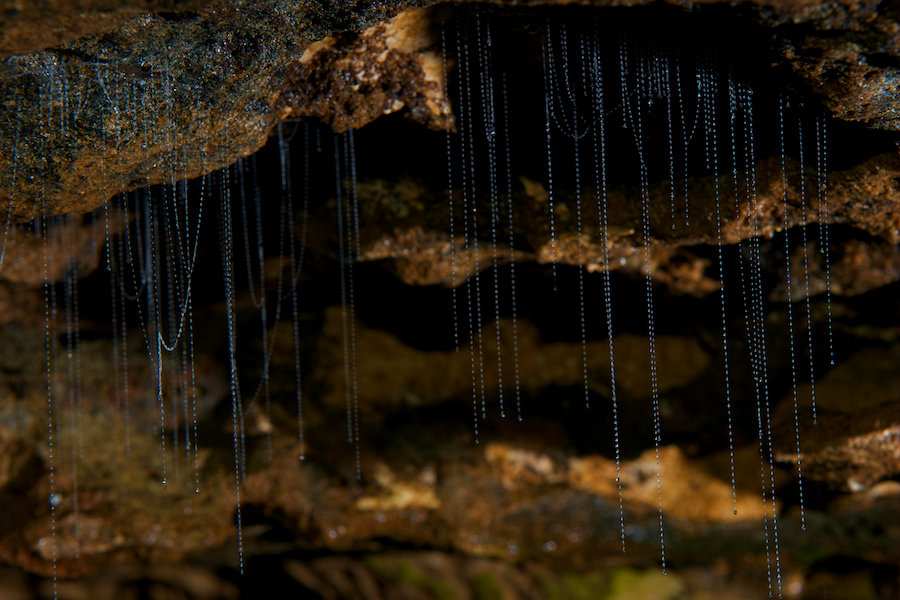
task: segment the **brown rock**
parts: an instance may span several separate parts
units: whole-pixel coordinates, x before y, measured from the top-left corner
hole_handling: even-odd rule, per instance
[[[895,344],[888,349],[863,349],[829,372],[815,384],[815,405],[817,422],[813,424],[812,387],[807,384],[798,386],[800,454],[804,477],[825,483],[832,488],[851,491],[865,490],[882,480],[896,476],[900,471],[900,417],[895,409],[900,390],[893,375],[900,360],[900,346]],[[775,425],[778,443],[778,460],[797,463],[794,416],[794,400],[792,395],[783,399],[775,410]],[[885,385],[885,381],[892,381],[895,385]]]
[[[634,190],[624,187],[609,191],[609,231],[600,231],[595,192],[589,191],[583,199],[583,233],[579,239],[575,219],[575,199],[559,192],[555,201],[556,239],[551,239],[546,211],[547,195],[541,184],[523,178],[524,193],[514,198],[516,237],[527,240],[531,248],[510,250],[502,241],[510,239],[503,220],[494,233],[487,218],[479,220],[478,247],[458,233],[453,240],[449,235],[450,214],[446,194],[435,193],[409,180],[359,182],[361,243],[360,258],[367,260],[392,259],[392,268],[401,280],[413,285],[457,284],[494,263],[494,235],[502,242],[495,248],[498,264],[527,261],[583,265],[592,272],[615,268],[640,274],[645,269],[639,209]],[[820,222],[849,225],[878,237],[865,241],[853,241],[830,250],[832,259],[832,293],[853,295],[897,280],[896,244],[900,239],[900,157],[883,155],[831,175],[828,182],[828,207],[820,206],[817,198],[801,196],[797,170],[789,170],[789,185],[785,191],[778,159],[764,160],[758,167],[758,192],[753,207],[742,202],[735,211],[730,175],[720,179],[720,195],[723,201],[721,241],[729,245],[757,236],[770,237],[782,229]],[[696,218],[689,228],[680,222],[672,229],[667,185],[652,187],[649,201],[651,218],[647,268],[654,279],[677,292],[701,296],[717,289],[719,283],[708,275],[709,260],[693,255],[685,246],[718,244],[719,236],[714,208],[714,181],[708,177],[692,183],[691,206]],[[818,258],[810,270],[815,294],[817,272],[825,271]],[[458,225],[464,222],[457,203],[454,219]],[[606,239],[610,263],[608,267],[602,244]],[[792,260],[793,269],[802,268],[802,261]],[[794,285],[794,298],[805,287]],[[804,185],[807,190],[814,188],[811,180]]]
[[[120,191],[211,172],[259,149],[277,123],[290,116],[314,115],[340,128],[359,127],[379,115],[406,107],[413,118],[439,128],[452,125],[442,90],[443,69],[435,55],[436,23],[448,17],[447,11],[414,9],[391,22],[385,21],[407,3],[398,1],[328,11],[311,2],[254,4],[245,10],[224,1],[179,6],[203,12],[133,14],[134,8],[121,7],[109,14],[101,2],[75,17],[68,2],[56,2],[56,12],[40,12],[47,21],[37,24],[29,11],[11,10],[12,16],[0,24],[10,56],[2,67],[5,84],[0,100],[2,171],[15,174],[15,183],[3,186],[15,220],[28,220],[36,215],[92,210]],[[852,3],[823,7],[807,2],[765,3],[748,4],[747,26],[777,25],[779,60],[824,99],[835,116],[889,129],[897,127],[897,69],[889,64],[900,46],[896,11]],[[39,27],[78,24],[66,33],[35,34]]]
[[[366,358],[358,362],[355,378],[358,384],[358,400],[363,410],[371,411],[374,419],[384,409],[394,410],[404,407],[423,407],[472,396],[472,369],[468,343],[458,352],[454,350],[424,352],[405,345],[389,333],[366,328],[356,323],[356,354]],[[520,390],[537,391],[549,385],[579,385],[583,380],[582,349],[580,344],[542,342],[539,333],[530,323],[520,322],[515,333],[509,320],[501,319],[501,348],[497,348],[496,323],[487,325],[479,334],[478,344],[483,348],[484,389],[489,397],[497,396],[501,382],[497,367],[502,365],[502,381],[505,393],[510,394],[514,382],[512,362],[514,335],[519,357],[518,369]],[[320,402],[332,409],[342,409],[346,402],[342,316],[338,309],[328,309],[316,352],[319,368],[308,376],[323,392]],[[660,335],[656,341],[658,352],[658,390],[665,392],[686,386],[704,373],[711,360],[697,341],[689,338]],[[633,398],[650,397],[650,361],[647,337],[628,334],[617,335],[614,341],[618,386]],[[588,369],[598,393],[607,395],[606,382],[609,376],[609,347],[607,341],[597,342],[587,343]],[[502,359],[497,363],[498,352]]]

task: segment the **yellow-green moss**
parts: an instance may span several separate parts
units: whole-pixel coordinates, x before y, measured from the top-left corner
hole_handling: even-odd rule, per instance
[[[474,574],[470,579],[470,583],[472,588],[473,597],[477,600],[501,600],[503,596],[501,586],[493,574],[483,572]]]

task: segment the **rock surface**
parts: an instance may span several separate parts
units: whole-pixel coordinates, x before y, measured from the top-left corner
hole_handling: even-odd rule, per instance
[[[720,241],[729,245],[758,236],[772,237],[777,231],[823,221],[850,226],[869,235],[846,241],[836,240],[829,288],[836,294],[857,294],[898,280],[897,245],[900,240],[900,160],[894,155],[882,155],[848,170],[832,174],[827,183],[829,210],[811,198],[801,199],[797,170],[788,171],[788,186],[783,188],[780,167],[775,159],[761,163],[758,168],[759,190],[754,203],[735,206],[730,175],[720,180],[719,193],[724,200],[719,230],[714,207],[714,182],[709,179],[693,182],[690,202],[695,218],[689,226],[671,216],[668,185],[655,186],[650,192],[649,269],[655,279],[680,292],[701,296],[718,288],[718,282],[707,274],[710,260],[691,253],[690,246],[714,246]],[[447,223],[452,219],[445,193],[436,193],[411,180],[363,182],[359,184],[361,243],[360,257],[366,260],[390,259],[394,270],[403,281],[413,285],[455,285],[493,264],[493,239],[510,239],[505,215],[498,225],[491,219],[482,219],[478,233],[482,246],[477,266],[472,242],[458,235],[450,239]],[[609,191],[609,230],[602,229],[597,196],[593,189],[582,197],[582,234],[578,236],[576,222],[578,211],[576,199],[558,192],[554,201],[556,238],[552,240],[547,212],[547,192],[541,184],[523,179],[523,189],[513,200],[516,239],[529,249],[512,249],[502,242],[496,247],[500,263],[523,261],[584,265],[590,272],[616,268],[638,273],[643,267],[643,234],[640,229],[640,204],[635,201],[635,189],[625,186]],[[824,267],[813,264],[813,290],[823,290]],[[465,221],[460,209],[453,213],[457,224]],[[793,259],[792,269],[800,269],[804,261]],[[801,286],[795,284],[792,294],[798,300]],[[814,189],[814,181],[806,180],[806,189]],[[508,199],[498,199],[503,207]]]
[[[13,9],[1,25],[10,55],[1,67],[4,84],[0,98],[0,169],[9,175],[0,188],[0,205],[9,203],[9,216],[18,221],[39,215],[92,210],[119,192],[148,184],[194,177],[220,168],[260,148],[280,120],[315,115],[340,130],[364,125],[381,114],[405,108],[412,118],[442,129],[452,124],[443,90],[436,28],[449,11],[412,9],[388,22],[407,1],[364,3],[330,11],[313,2],[221,2],[174,4],[174,11],[145,12],[135,17],[127,6],[108,13],[102,4],[73,16],[67,3],[60,1],[58,11],[45,13],[49,22],[81,23],[65,33],[34,34],[37,24],[28,12]],[[820,96],[833,116],[896,131],[900,122],[896,91],[900,73],[894,63],[900,54],[900,26],[896,8],[889,3],[772,3],[748,3],[743,13],[745,27],[768,27],[775,36],[776,61],[793,75],[803,93]]]
[[[315,346],[304,355],[306,390],[303,445],[299,444],[287,370],[273,368],[271,412],[253,401],[247,413],[247,477],[242,486],[243,544],[248,562],[274,542],[279,552],[341,553],[363,549],[375,553],[363,569],[378,581],[379,562],[396,560],[378,550],[408,545],[447,549],[505,570],[502,562],[577,570],[607,580],[609,563],[639,568],[659,561],[659,506],[665,518],[667,559],[680,579],[713,558],[730,577],[759,577],[766,569],[765,533],[771,534],[773,505],[758,490],[771,484],[752,433],[756,422],[743,409],[735,426],[734,490],[727,454],[701,454],[687,441],[718,417],[690,418],[690,404],[716,376],[716,364],[691,337],[659,337],[659,388],[667,402],[666,436],[679,442],[655,450],[644,424],[649,402],[646,338],[625,333],[615,338],[623,458],[615,461],[611,436],[609,363],[606,342],[589,343],[592,410],[583,410],[581,344],[543,341],[526,320],[519,323],[518,336],[522,424],[517,422],[510,363],[504,367],[507,418],[501,418],[492,328],[483,330],[488,408],[474,446],[471,419],[458,409],[473,402],[467,352],[416,349],[386,332],[357,324],[361,481],[355,474],[353,446],[344,439],[345,379],[340,309],[325,310]],[[160,444],[155,385],[147,360],[131,361],[128,414],[108,375],[109,341],[83,342],[80,351],[80,411],[75,404],[62,362],[53,381],[61,396],[56,408],[55,543],[50,537],[46,498],[46,404],[40,396],[41,336],[31,342],[19,325],[4,325],[4,340],[20,334],[21,367],[5,357],[1,487],[8,509],[0,544],[5,562],[49,575],[54,547],[57,575],[68,579],[131,560],[166,561],[216,552],[227,540],[225,562],[234,565],[235,501],[227,424],[216,417],[227,400],[221,371],[212,363],[198,362],[201,445],[196,456],[176,433],[190,422],[171,422],[165,451]],[[782,569],[802,583],[815,574],[819,562],[835,553],[883,565],[896,561],[897,491],[875,485],[897,475],[896,390],[884,384],[897,356],[864,350],[818,381],[818,425],[813,427],[805,389],[802,434],[806,509],[784,504],[798,478],[794,448],[792,396],[785,396],[776,407],[777,504]],[[298,580],[326,598],[337,581],[321,572],[326,558],[283,566]],[[865,403],[845,404],[847,375],[870,386]],[[841,502],[821,503],[813,491],[817,484],[841,495]],[[290,335],[279,335],[275,355],[289,355]],[[502,322],[502,340],[511,343],[511,323]],[[181,413],[178,397],[168,420]],[[622,555],[622,518],[627,549]],[[736,392],[736,406],[748,399]]]

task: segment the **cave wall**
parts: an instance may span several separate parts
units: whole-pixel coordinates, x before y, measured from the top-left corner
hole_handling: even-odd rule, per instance
[[[664,597],[715,589],[810,597],[843,586],[886,598],[896,590],[898,515],[897,279],[900,275],[900,152],[897,148],[900,24],[891,3],[628,3],[639,16],[618,17],[615,3],[455,5],[379,1],[332,9],[320,3],[203,2],[129,6],[59,2],[50,13],[10,7],[1,23],[0,192],[8,203],[2,278],[3,401],[0,557],[18,569],[66,579],[95,574],[127,589],[138,576],[108,571],[109,565],[207,560],[257,574],[280,568],[297,587],[327,597],[391,597],[404,568],[430,573],[465,598],[484,572],[511,597],[575,593],[565,573],[574,568],[597,597],[613,588],[618,568],[639,569]],[[515,230],[486,217],[460,238],[464,184],[447,192],[446,158],[465,129],[461,90],[479,79],[460,75],[461,52],[442,53],[442,43],[476,17],[510,27],[495,40],[531,35],[560,10],[586,11],[588,4],[636,33],[661,31],[659,21],[718,23],[720,39],[760,38],[767,53],[752,81],[806,102],[809,144],[818,119],[826,119],[833,136],[826,173],[760,142],[752,204],[717,203],[738,193],[727,167],[691,178],[691,225],[675,212],[665,177],[653,182],[644,198],[635,181],[610,185],[605,227],[599,189],[558,177],[551,212],[542,146],[521,143],[509,198]],[[165,406],[159,406],[156,347],[133,307],[110,327],[109,290],[130,246],[149,231],[148,206],[164,222],[171,199],[203,217],[185,239],[202,234],[193,295],[192,384],[178,354],[166,355]],[[240,237],[257,222],[268,240],[263,286],[288,315],[260,331],[256,283],[237,283],[233,307],[239,368],[230,364],[217,219],[231,206],[235,281],[260,275]],[[738,271],[748,265],[759,273],[760,319],[767,329],[771,388],[768,448],[759,424],[759,374]],[[527,115],[528,85],[540,78],[539,48],[508,45],[523,77],[508,90],[540,136],[543,116]],[[615,352],[611,355],[603,306],[608,280],[615,291]],[[655,358],[648,355],[645,283],[656,297]],[[662,516],[672,585],[657,582]],[[629,171],[635,158],[613,145],[610,171]],[[240,429],[233,429],[233,375],[244,392]],[[716,248],[724,248],[732,286],[722,293]],[[402,592],[437,597],[439,592],[407,577]],[[337,207],[352,207],[358,229],[334,222]],[[286,281],[297,279],[299,309],[290,315]],[[349,385],[347,328],[353,326],[354,384]],[[267,397],[261,396],[265,344],[271,344]],[[302,367],[301,398],[295,388],[294,337]],[[726,332],[720,331],[720,297],[732,307]],[[355,304],[339,291],[350,267]],[[518,313],[508,305],[513,274],[517,277]],[[802,477],[794,441],[802,419]],[[832,233],[829,257],[821,253],[823,226]],[[722,347],[732,349],[731,372],[723,372]],[[436,555],[404,555],[407,548],[431,549]],[[730,380],[733,405],[724,405],[722,391]],[[485,202],[491,192],[473,187],[471,196]],[[615,388],[621,414],[609,415]],[[240,499],[233,493],[240,454]],[[295,273],[300,243],[306,263]],[[562,149],[556,168],[573,159]],[[348,410],[350,386],[359,410]]]

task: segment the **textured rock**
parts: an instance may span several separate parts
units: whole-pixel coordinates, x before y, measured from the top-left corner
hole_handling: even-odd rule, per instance
[[[437,39],[433,23],[447,17],[442,10],[409,12],[389,23],[384,22],[407,2],[363,3],[352,8],[329,10],[316,3],[221,2],[176,5],[176,12],[144,13],[131,19],[127,6],[109,14],[102,3],[75,18],[65,2],[47,20],[83,21],[69,33],[34,37],[35,24],[24,11],[2,23],[8,51],[16,51],[2,64],[4,84],[0,98],[0,165],[9,178],[1,187],[0,205],[10,201],[12,218],[25,221],[37,215],[91,210],[119,191],[211,172],[259,149],[281,119],[311,114],[340,128],[360,127],[379,115],[406,107],[413,118],[438,128],[450,126],[434,44]],[[823,6],[813,2],[747,4],[746,25],[770,27],[775,34],[778,61],[803,82],[804,92],[820,95],[834,116],[889,129],[897,129],[897,58],[900,46],[896,9],[852,2]]]
[[[163,0],[155,2],[90,1],[54,0],[38,5],[6,0],[0,6],[0,58],[58,46],[89,36],[101,34],[116,29],[125,21],[135,19],[149,12],[167,12],[178,15],[202,9],[208,2],[201,0]]]
[[[659,449],[662,487],[657,487],[657,454],[636,424],[646,417],[649,401],[647,339],[627,333],[615,337],[623,455],[619,468],[610,453],[574,450],[572,443],[611,450],[607,343],[589,342],[593,410],[572,414],[583,402],[581,344],[543,341],[528,320],[517,324],[523,423],[516,423],[510,361],[504,364],[507,419],[499,419],[492,327],[482,331],[489,418],[481,422],[481,445],[473,445],[470,418],[459,411],[473,400],[469,352],[416,349],[385,332],[356,323],[362,480],[355,483],[352,446],[344,438],[345,378],[340,310],[326,309],[315,346],[306,353],[305,447],[299,446],[289,383],[293,373],[273,362],[271,414],[257,404],[247,412],[248,476],[242,487],[245,551],[250,561],[262,530],[286,531],[303,550],[341,552],[386,543],[451,548],[463,554],[598,569],[612,560],[640,566],[658,558],[658,502],[665,513],[667,552],[672,565],[698,564],[715,554],[736,569],[751,554],[764,561],[763,519],[773,507],[759,496],[760,454],[752,437],[736,448],[736,489],[732,498],[728,454],[703,456],[684,449],[709,422],[698,415],[666,417],[666,434],[682,441]],[[8,518],[0,524],[0,552],[7,563],[48,574],[54,546],[57,574],[69,578],[135,559],[166,562],[211,551],[233,537],[234,492],[228,423],[217,418],[226,395],[223,375],[207,350],[198,353],[200,444],[197,460],[172,436],[187,426],[177,393],[167,417],[167,450],[162,451],[155,383],[137,335],[132,337],[128,413],[116,378],[109,375],[110,340],[81,342],[79,388],[74,388],[62,347],[55,350],[53,385],[57,391],[55,453],[55,546],[49,530],[46,428],[46,404],[41,373],[43,336],[18,324],[3,325],[4,355],[0,484]],[[896,394],[885,382],[897,356],[875,351],[855,356],[818,382],[819,426],[810,427],[808,406],[803,413],[804,478],[844,490],[867,489],[896,474],[898,436],[863,443],[889,425]],[[807,506],[807,532],[799,536],[799,516],[791,512],[781,520],[782,558],[788,566],[814,550],[825,532],[858,530],[852,542],[841,543],[841,554],[890,561],[892,540],[858,527],[861,520],[895,519],[894,504],[848,502],[836,507]],[[694,338],[663,335],[657,340],[659,387],[670,412],[683,411],[686,400],[703,394],[716,365]],[[791,396],[776,406],[776,448],[793,448]],[[867,381],[866,404],[846,404],[847,375]],[[629,553],[621,557],[618,475],[621,487]],[[751,418],[735,426],[739,441],[756,427]],[[275,356],[290,355],[289,335],[280,335]],[[795,475],[778,470],[778,490],[786,489]],[[501,340],[509,345],[511,323],[501,321]],[[796,457],[782,452],[777,457],[790,469]],[[592,422],[582,435],[572,421]],[[736,407],[747,397],[736,391]]]
[[[54,454],[55,539],[51,537],[47,498],[51,491],[47,468],[52,463],[47,442],[48,412],[42,364],[43,346],[40,320],[31,320],[37,328],[26,334],[20,322],[2,325],[4,344],[0,437],[6,459],[0,467],[0,493],[5,499],[5,518],[0,529],[0,555],[5,562],[48,574],[54,557],[58,576],[73,577],[96,571],[110,563],[138,559],[179,558],[203,548],[218,546],[231,536],[232,495],[224,493],[230,480],[228,470],[207,466],[211,450],[202,448],[195,458],[205,486],[194,493],[194,457],[183,448],[169,446],[167,454],[161,450],[159,434],[153,430],[160,417],[146,356],[133,335],[127,396],[120,388],[122,373],[109,374],[110,360],[117,361],[108,342],[81,341],[77,384],[69,367],[58,366],[49,383],[59,396],[52,414],[56,428]],[[199,369],[197,408],[200,419],[210,413],[210,395],[218,401],[223,389],[215,367],[205,362]],[[188,425],[176,420],[168,425],[181,429]],[[64,357],[66,350],[54,347],[54,355]]]
[[[124,226],[121,219],[114,215],[90,221],[77,214],[65,217],[50,227],[46,242],[40,232],[12,227],[4,233],[4,259],[0,266],[0,279],[16,286],[23,291],[29,286],[33,288],[42,284],[45,278],[50,282],[61,282],[67,272],[73,269],[76,279],[90,275],[104,260],[103,251],[107,239],[121,232]],[[46,254],[46,271],[43,266]]]
[[[900,239],[900,157],[888,154],[831,175],[828,182],[828,211],[814,198],[802,199],[796,166],[788,171],[787,208],[786,212],[780,162],[774,158],[758,165],[758,194],[752,206],[742,201],[736,210],[731,176],[721,177],[719,189],[723,204],[721,238],[726,245],[757,236],[770,237],[782,229],[818,222],[849,225],[871,235],[865,239],[855,239],[831,251],[837,259],[832,267],[832,293],[860,293],[897,280],[896,246]],[[392,183],[385,180],[359,183],[361,242],[361,258],[368,260],[392,259],[393,270],[406,283],[455,285],[493,264],[492,237],[509,240],[505,217],[494,227],[488,217],[480,221],[478,235],[482,245],[476,266],[472,243],[461,236],[451,239],[448,234],[449,208],[445,193],[436,193],[408,180]],[[558,192],[555,202],[557,238],[551,241],[546,190],[539,184],[523,178],[523,191],[513,201],[516,236],[528,245],[528,250],[517,248],[511,255],[509,247],[501,243],[496,251],[501,265],[511,260],[584,265],[591,271],[603,271],[606,267],[596,193],[588,192],[582,199],[583,234],[578,238],[576,224],[576,199]],[[709,261],[679,248],[719,243],[713,181],[709,178],[692,183],[691,210],[696,216],[690,226],[671,218],[669,191],[665,184],[650,188],[650,240],[649,269],[655,279],[682,293],[702,295],[718,288],[718,283],[705,274]],[[609,191],[609,225],[607,241],[610,268],[637,272],[643,269],[640,208],[634,188],[624,186]],[[813,293],[822,289],[823,267],[813,264]],[[805,189],[814,189],[814,181],[807,175]],[[454,219],[461,224],[464,217],[457,207]],[[802,268],[802,261],[793,260],[792,269]],[[500,206],[506,206],[506,198],[499,198]]]
[[[145,12],[101,34],[89,35],[49,50],[12,55],[3,64],[4,85],[0,91],[3,167],[5,173],[3,205],[8,202],[13,220],[28,220],[37,215],[92,210],[118,192],[160,182],[194,177],[223,167],[261,147],[282,115],[274,106],[281,93],[288,68],[310,43],[337,29],[360,27],[389,15],[392,3],[380,3],[351,11],[322,9],[317,3],[303,2],[231,4],[214,3],[201,12]]]
[[[425,600],[451,598],[463,599],[500,597],[515,600],[530,598],[607,598],[611,600],[701,600],[713,591],[737,600],[747,600],[765,594],[765,589],[752,586],[748,581],[733,582],[733,573],[696,572],[663,575],[659,570],[618,567],[584,573],[572,570],[554,571],[533,563],[515,564],[495,559],[466,557],[438,551],[416,552],[398,550],[354,556],[327,556],[308,559],[296,556],[269,557],[259,564],[253,564],[239,587],[230,580],[232,573],[224,574],[202,564],[173,567],[153,566],[112,569],[82,582],[62,582],[59,587],[62,598],[109,600],[136,595],[153,600],[205,600],[237,598],[241,594],[259,593],[270,586],[274,577],[278,580],[278,593],[332,600]],[[24,575],[13,570],[0,572],[0,593],[11,600],[31,600],[39,597]],[[854,578],[860,585],[874,586],[868,573],[860,572]],[[49,595],[49,583],[39,591]]]
[[[361,328],[356,337],[357,353],[368,358],[360,364],[356,375],[360,388],[359,405],[377,420],[379,414],[390,415],[391,411],[404,407],[425,407],[471,394],[471,363],[468,354],[454,350],[424,353],[406,345],[388,332]],[[480,333],[477,342],[484,356],[484,388],[491,397],[501,393],[512,394],[514,386],[509,363],[504,367],[506,379],[499,380],[497,356],[512,357],[514,339],[519,351],[519,387],[526,394],[552,385],[578,385],[583,380],[581,348],[568,343],[551,344],[543,342],[538,331],[529,323],[518,323],[515,331],[510,321],[504,319],[499,323],[501,346],[497,346],[496,322],[485,326]],[[318,380],[319,374],[313,374],[311,384],[322,391],[320,401],[329,408],[339,410],[345,406],[344,389],[342,326],[340,310],[332,309],[326,313],[316,352],[317,361],[329,368],[321,374],[327,379]],[[671,336],[661,336],[657,341],[660,351],[658,387],[663,393],[688,385],[703,373],[711,360],[697,341]],[[620,364],[617,373],[617,385],[626,393],[636,398],[650,397],[650,369],[646,337],[623,334],[615,338],[616,359]],[[610,363],[608,341],[591,341],[587,346],[588,360],[587,369],[593,374],[598,391],[606,390]]]
[[[891,378],[900,359],[900,347],[895,345],[887,349],[866,349],[855,354],[816,383],[814,388],[817,423],[813,426],[802,426],[800,434],[800,456],[805,477],[841,490],[857,492],[871,488],[877,482],[900,475],[900,418],[897,414],[896,403],[900,395],[900,385],[882,385]],[[776,412],[776,426],[780,431],[780,448],[790,448],[793,431],[792,398],[785,398],[779,406],[780,415]],[[804,424],[812,421],[812,388],[808,383],[798,387],[797,395]],[[798,453],[781,450],[778,455],[779,460],[797,463]]]
[[[377,24],[358,33],[349,32],[327,37],[310,45],[299,59],[290,65],[284,79],[284,88],[273,108],[285,119],[315,117],[339,131],[357,128],[383,115],[405,109],[407,116],[418,122],[440,129],[453,128],[453,119],[444,84],[443,64],[432,13],[421,7],[406,10],[390,21]],[[353,87],[351,94],[346,89],[349,83]]]

